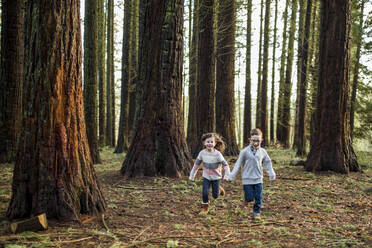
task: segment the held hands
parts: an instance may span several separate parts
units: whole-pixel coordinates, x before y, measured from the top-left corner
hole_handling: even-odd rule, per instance
[[[190,181],[194,181],[194,177],[191,177],[190,175],[189,179]]]
[[[269,180],[272,181],[276,179],[276,175],[271,175],[273,176],[269,176]]]

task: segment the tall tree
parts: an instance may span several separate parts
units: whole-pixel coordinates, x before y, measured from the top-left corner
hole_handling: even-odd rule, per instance
[[[129,144],[134,134],[134,119],[136,107],[136,90],[138,78],[138,58],[139,50],[138,52],[139,36],[139,0],[134,0],[133,3],[131,19],[131,26],[132,28],[131,33],[130,50],[131,50],[130,71],[131,84],[129,90],[129,114],[128,118],[129,134]]]
[[[298,137],[295,140],[296,144],[297,152],[296,151],[297,156],[302,156],[306,155],[306,141],[305,136],[306,128],[305,130],[306,109],[307,95],[306,93],[308,77],[308,53],[310,33],[310,29],[312,10],[312,0],[307,0],[305,19],[304,35],[303,39],[301,60],[301,73],[300,82],[298,85],[299,88],[297,118],[298,124],[294,126],[297,127],[297,133]]]
[[[121,89],[121,97],[120,112],[118,132],[118,138],[116,147],[114,153],[121,153],[128,149],[129,145],[129,97],[130,97],[129,93],[131,84],[130,81],[132,52],[130,45],[131,38],[132,34],[132,11],[133,13],[132,6],[133,0],[126,0],[124,4],[124,18],[123,29],[122,52]]]
[[[296,94],[295,109],[293,135],[293,143],[292,147],[295,148],[297,147],[300,138],[299,129],[299,105],[300,91],[301,85],[300,87],[302,73],[307,73],[302,71],[304,62],[303,59],[303,54],[304,32],[305,18],[306,12],[307,0],[298,0],[299,2],[299,14],[298,23],[297,48],[297,80]]]
[[[264,138],[263,145],[269,145],[268,138],[269,140],[268,129],[268,113],[267,98],[268,76],[268,65],[269,56],[268,54],[269,46],[270,20],[270,10],[271,0],[266,0],[265,18],[264,25],[264,35],[263,54],[262,75],[261,88],[260,93],[261,93],[259,97],[261,105],[260,108],[260,123],[258,127],[261,129]]]
[[[285,59],[287,55],[287,28],[288,16],[289,0],[286,0],[286,3],[285,8],[283,14],[283,20],[284,18],[283,26],[282,45],[280,62],[279,81],[278,107],[277,108],[277,117],[276,134],[276,138],[279,143],[283,143],[283,127],[282,118],[283,114],[284,94],[284,84],[285,76],[284,74],[286,65],[285,63]]]
[[[99,104],[99,146],[105,146],[106,144],[105,138],[106,134],[106,80],[105,73],[106,69],[105,64],[105,51],[106,47],[105,40],[106,30],[105,11],[104,4],[105,0],[98,0],[98,59],[98,70]]]
[[[146,18],[144,25],[141,54],[140,75],[140,81],[144,81],[143,88],[143,109],[139,110],[138,123],[134,137],[121,169],[122,173],[129,177],[146,176],[162,176],[179,177],[188,173],[192,165],[192,160],[186,143],[182,118],[182,73],[183,51],[183,0],[173,0],[163,1],[158,0],[154,1],[148,1],[143,10]]]
[[[316,121],[317,126],[314,139],[315,143],[311,147],[310,153],[307,158],[306,167],[307,171],[317,171],[330,170],[341,173],[347,173],[350,171],[359,171],[360,169],[358,162],[351,143],[347,106],[348,102],[349,84],[350,46],[351,6],[351,0],[322,0],[321,27],[320,54],[320,69],[317,98]]]
[[[198,139],[205,133],[215,131],[215,110],[214,106],[215,100],[215,41],[214,14],[215,9],[214,4],[214,0],[199,0],[198,13],[199,26],[198,49],[198,55],[197,59],[198,63],[197,76],[197,134]],[[199,141],[191,146],[191,151],[193,157],[196,157],[198,153],[202,148],[202,143]]]
[[[1,60],[0,75],[0,157],[0,163],[13,161],[15,158],[21,125],[22,111],[23,66],[24,54],[24,0],[18,0],[14,1],[6,0],[2,0],[1,25],[1,52],[0,56]]]
[[[115,102],[114,93],[115,90],[114,85],[114,0],[108,0],[107,5],[107,49],[106,72],[106,130],[106,144],[110,146],[115,146],[115,128],[114,124],[115,120],[115,110],[114,106]]]
[[[216,91],[216,132],[222,135],[226,142],[225,154],[228,155],[234,156],[239,154],[239,149],[236,141],[235,118],[234,84],[235,42],[236,9],[236,4],[235,0],[219,0],[218,11],[218,22],[217,45],[217,68]]]
[[[98,132],[97,115],[97,93],[98,85],[97,68],[98,42],[97,38],[98,30],[98,20],[97,16],[98,6],[98,0],[86,0],[85,5],[84,37],[84,89],[83,93],[84,99],[84,111],[86,122],[86,129],[90,151],[93,163],[100,163],[100,155],[99,157],[97,130]]]
[[[197,73],[198,63],[197,59],[198,45],[198,4],[199,0],[194,0],[193,16],[192,27],[192,34],[190,51],[190,55],[189,62],[190,60],[189,68],[190,72],[189,73],[189,108],[187,130],[187,143],[190,148],[199,142],[200,138],[197,132],[197,107],[196,109],[197,101]]]
[[[361,52],[362,41],[363,31],[363,19],[365,0],[361,0],[360,6],[359,23],[358,33],[354,35],[356,40],[357,46],[355,57],[353,76],[352,91],[351,101],[350,116],[350,130],[351,138],[353,138],[354,122],[354,116],[356,100],[357,88],[358,84],[359,72],[359,67]]]
[[[294,53],[294,39],[296,27],[297,0],[292,0],[292,11],[291,15],[288,42],[288,46],[287,65],[285,73],[284,90],[282,113],[282,143],[284,147],[289,148],[290,144],[290,120],[291,104],[290,97],[291,99],[292,81],[292,73]]]
[[[275,139],[274,132],[275,129],[274,124],[274,118],[275,108],[274,110],[275,102],[275,76],[276,60],[276,56],[277,36],[277,26],[278,6],[278,0],[275,0],[275,10],[274,19],[273,42],[272,69],[272,74],[271,95],[270,116],[270,142],[274,144]]]
[[[261,119],[261,102],[260,95],[261,97],[262,79],[262,53],[263,47],[262,43],[263,37],[263,31],[264,13],[263,15],[264,7],[264,0],[261,0],[260,15],[260,26],[259,45],[259,49],[258,68],[258,73],[257,91],[256,104],[256,122],[255,120],[256,127],[260,126],[261,122],[260,117]]]
[[[8,209],[7,216],[11,219],[33,216],[45,212],[49,218],[55,218],[64,219],[77,218],[79,214],[104,212],[106,205],[95,174],[87,140],[83,106],[82,85],[82,61],[79,1],[45,1],[27,1],[25,13],[25,38],[28,42],[25,51],[25,83],[25,88],[23,112],[23,122],[17,158],[14,169],[12,189],[12,196]]]
[[[245,146],[249,144],[250,130],[252,129],[251,110],[251,51],[252,41],[251,43],[252,31],[251,27],[252,25],[252,0],[248,0],[247,9],[247,27],[246,50],[246,67],[245,88],[244,109],[244,113],[243,136],[243,145]]]

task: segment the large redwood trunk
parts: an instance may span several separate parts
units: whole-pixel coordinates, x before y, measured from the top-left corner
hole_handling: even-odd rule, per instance
[[[18,155],[14,170],[12,189],[12,198],[8,208],[7,216],[11,219],[33,216],[45,212],[49,218],[77,218],[80,213],[97,213],[105,210],[105,201],[102,195],[94,170],[90,154],[85,127],[82,90],[82,61],[79,1],[28,1],[26,5],[26,32],[25,37],[28,42],[25,51],[25,85],[24,114],[22,132],[20,139]]]
[[[235,0],[219,0],[218,26],[217,47],[217,67],[216,90],[216,132],[222,135],[226,142],[225,154],[228,155],[235,156],[239,154],[239,149],[236,141],[235,126],[235,112],[234,89],[234,83],[235,43],[235,34],[236,12],[236,5]]]
[[[350,171],[359,171],[360,167],[357,162],[357,159],[352,147],[349,130],[349,122],[347,116],[347,109],[349,86],[350,42],[351,10],[351,0],[326,0],[322,1],[320,55],[320,71],[318,85],[318,90],[316,116],[316,131],[313,138],[314,142],[311,147],[306,164],[306,169],[310,171],[315,171],[330,170],[342,173],[347,173]]]
[[[122,173],[129,177],[158,176],[180,177],[190,171],[192,164],[192,160],[186,143],[182,118],[182,77],[183,47],[183,0],[175,0],[163,1],[148,1],[144,8],[144,14],[145,18],[143,36],[140,43],[141,48],[140,81],[144,82],[139,96],[143,102],[140,106],[136,131],[121,170]]]
[[[0,163],[9,162],[14,161],[16,153],[18,139],[20,131],[22,114],[23,65],[24,53],[24,0],[18,0],[14,1],[6,0],[2,0],[1,25],[1,49],[0,82]]]

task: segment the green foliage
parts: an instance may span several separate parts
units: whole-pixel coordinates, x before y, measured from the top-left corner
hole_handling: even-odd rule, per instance
[[[167,243],[166,247],[169,248],[174,248],[178,247],[178,241],[168,240]]]

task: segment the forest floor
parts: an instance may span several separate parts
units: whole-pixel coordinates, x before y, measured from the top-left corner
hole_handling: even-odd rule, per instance
[[[271,182],[264,178],[263,191],[264,198],[261,221],[251,219],[252,209],[243,207],[243,194],[240,177],[232,183],[222,182],[227,194],[212,201],[210,213],[206,215],[199,214],[201,209],[201,191],[202,177],[199,171],[195,182],[188,181],[186,176],[181,179],[159,178],[126,179],[118,173],[125,155],[113,154],[111,149],[104,149],[101,155],[103,163],[95,166],[107,203],[107,211],[105,215],[105,221],[109,230],[105,228],[102,221],[86,217],[82,222],[58,222],[50,220],[48,230],[41,232],[26,232],[14,235],[7,231],[6,211],[11,195],[11,179],[13,166],[9,164],[0,164],[0,247],[14,248],[27,247],[190,247],[372,247],[372,153],[358,153],[359,163],[363,165],[364,172],[342,175],[329,172],[318,174],[306,172],[302,166],[292,166],[288,164],[294,156],[294,152],[290,150],[268,149],[278,178]],[[236,157],[228,157],[229,164],[232,168]]]

